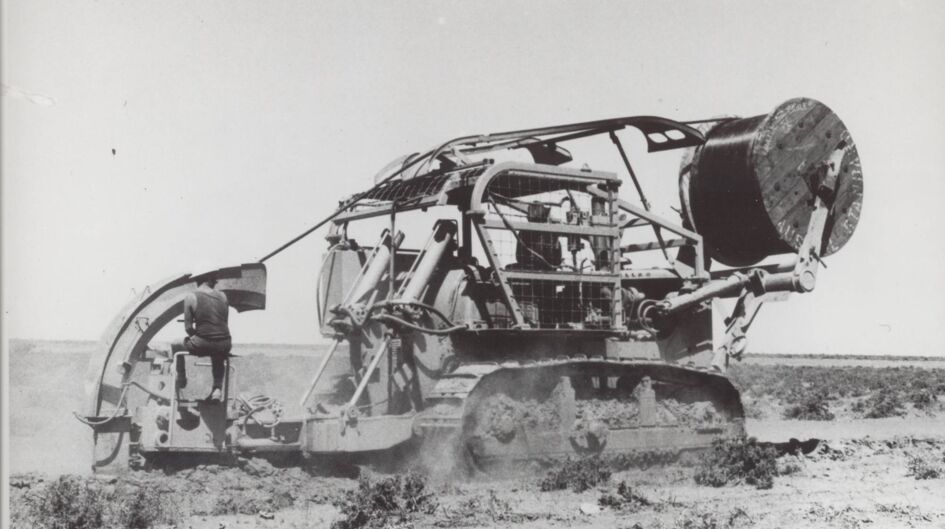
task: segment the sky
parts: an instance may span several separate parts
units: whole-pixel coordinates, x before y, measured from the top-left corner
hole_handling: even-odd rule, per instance
[[[750,333],[750,352],[945,355],[945,237],[936,234],[943,223],[945,148],[945,4],[938,2],[410,2],[84,1],[4,0],[2,38],[2,296],[5,338],[96,339],[134,291],[163,278],[205,267],[253,262],[331,212],[342,197],[369,187],[377,170],[399,155],[424,149],[454,136],[642,114],[681,119],[764,114],[791,97],[810,96],[829,105],[850,129],[862,160],[865,194],[860,224],[847,247],[828,259],[814,292],[764,307]],[[268,309],[232,317],[234,334],[240,342],[311,343],[318,340],[314,296],[317,269],[326,246],[323,230],[269,261]],[[640,141],[629,142],[630,152],[648,194],[667,212],[675,196],[680,152],[646,155]],[[620,171],[612,158],[594,169]]]

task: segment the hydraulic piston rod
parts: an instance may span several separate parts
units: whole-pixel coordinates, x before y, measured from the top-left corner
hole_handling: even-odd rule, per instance
[[[346,298],[344,304],[356,303],[375,290],[383,275],[387,270],[392,254],[392,248],[398,248],[403,241],[405,237],[402,232],[398,232],[394,237],[392,242],[389,236],[384,239],[378,246],[370,262],[364,272],[352,288],[349,294]]]
[[[405,281],[398,298],[402,300],[413,301],[419,301],[430,280],[431,276],[452,242],[456,229],[455,225],[451,222],[440,221],[435,225],[433,233],[426,245],[412,274]],[[349,400],[346,409],[350,417],[351,412],[357,409],[356,405],[367,386],[372,374],[377,368],[383,356],[389,351],[390,337],[380,343],[375,351],[367,368],[363,374],[353,395]]]

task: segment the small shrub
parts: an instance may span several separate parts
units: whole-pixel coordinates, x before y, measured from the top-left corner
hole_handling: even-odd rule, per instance
[[[909,475],[913,476],[916,480],[937,479],[945,475],[945,469],[930,460],[920,457],[913,456],[909,458],[908,465],[909,471]]]
[[[827,402],[829,398],[828,394],[825,390],[810,393],[803,397],[800,403],[791,406],[785,409],[783,415],[785,419],[810,420],[827,421],[834,420],[835,416],[829,409]]]
[[[358,489],[347,493],[344,499],[335,504],[341,510],[342,518],[332,524],[333,529],[379,528],[406,523],[416,514],[432,514],[437,506],[432,493],[427,492],[425,479],[419,475],[411,473],[404,477],[397,475],[376,481],[364,476],[360,479]]]
[[[915,389],[910,393],[909,398],[915,408],[922,410],[930,408],[933,404],[937,403],[937,396],[935,390],[927,387],[921,387]]]
[[[802,471],[802,467],[800,460],[797,456],[786,456],[781,458],[777,462],[777,475],[782,476],[796,474]]]
[[[721,527],[720,522],[714,514],[706,512],[700,512],[702,513],[688,514],[676,520],[675,527],[679,529],[717,529]]]
[[[156,523],[165,522],[169,523],[175,521],[175,514],[165,504],[159,491],[151,487],[140,487],[133,490],[127,490],[118,495],[112,505],[114,518],[118,526],[127,529],[147,529]]]
[[[616,494],[606,493],[601,495],[598,500],[598,504],[602,507],[608,507],[616,510],[630,512],[635,512],[644,507],[652,505],[652,502],[643,496],[635,493],[625,481],[621,481],[618,485],[616,490]]]
[[[560,466],[550,471],[540,483],[540,491],[564,490],[569,488],[575,492],[582,492],[610,479],[611,472],[599,458],[594,457],[576,460],[568,459]]]
[[[95,487],[75,476],[63,476],[44,487],[28,500],[30,515],[36,526],[48,529],[97,529],[103,526],[106,514],[106,508],[111,498],[101,488]]]
[[[219,496],[212,508],[211,513],[215,515],[242,514],[254,514],[264,511],[276,511],[289,507],[294,504],[294,499],[288,491],[273,491],[268,494],[255,489],[246,490],[235,490]]]
[[[475,525],[489,526],[499,522],[520,523],[529,519],[529,515],[513,512],[509,502],[499,497],[494,490],[489,490],[487,495],[478,495],[465,499],[454,507],[448,508],[443,507],[443,515],[436,523],[436,527],[453,527]]]
[[[152,487],[129,486],[125,485],[110,486],[96,480],[70,476],[63,476],[26,496],[27,514],[32,526],[47,529],[96,529],[104,527],[118,527],[128,529],[146,529],[156,524],[174,524],[179,514],[168,504],[172,501]]]
[[[743,363],[732,366],[728,373],[729,377],[746,394],[751,394],[754,400],[768,396],[787,404],[800,403],[807,394],[821,390],[840,397],[867,397],[888,388],[897,388],[896,392],[900,393],[900,399],[909,400],[909,395],[917,390],[926,389],[933,391],[935,395],[945,394],[945,369],[907,366],[891,367],[769,365]],[[862,403],[855,411],[864,412],[870,408]]]
[[[732,484],[746,483],[760,489],[767,489],[773,487],[773,480],[777,473],[777,453],[773,447],[760,445],[753,437],[746,439],[719,439],[714,442],[710,450],[703,454],[699,467],[694,477],[697,484],[716,487]]]
[[[765,411],[761,406],[758,398],[752,398],[752,397],[743,395],[742,402],[743,400],[744,414],[745,418],[757,420],[763,420],[767,417]]]
[[[752,521],[747,512],[740,508],[735,508],[726,515],[721,513],[703,512],[688,513],[676,521],[675,527],[679,529],[710,529],[731,528],[743,526],[752,526]]]
[[[887,388],[883,388],[871,395],[864,404],[865,414],[865,418],[882,418],[900,416],[905,414],[900,394]]]

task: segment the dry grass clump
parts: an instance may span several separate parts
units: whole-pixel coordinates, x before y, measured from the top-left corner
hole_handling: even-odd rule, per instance
[[[735,508],[727,513],[707,512],[700,511],[689,513],[677,519],[675,525],[675,529],[715,529],[749,527],[753,526],[753,521],[746,511],[740,508]]]
[[[716,487],[745,483],[760,489],[770,489],[778,473],[777,464],[777,452],[773,447],[760,445],[754,438],[740,439],[721,439],[714,441],[711,449],[703,454],[699,467],[694,477],[697,484]]]
[[[419,474],[409,473],[404,476],[396,475],[374,481],[367,476],[361,476],[358,489],[347,493],[343,499],[335,503],[341,512],[341,518],[332,524],[332,529],[380,528],[407,523],[417,514],[432,514],[438,507],[432,492],[428,492],[425,478]]]
[[[893,417],[905,415],[904,405],[901,393],[888,388],[885,388],[873,393],[867,400],[858,402],[854,407],[854,411],[859,411],[863,412],[865,418],[880,418]]]
[[[454,506],[442,508],[442,512],[434,526],[448,528],[470,526],[492,526],[502,523],[520,523],[537,519],[539,515],[532,513],[526,513],[514,512],[509,502],[498,495],[495,490],[489,490],[486,495],[479,494],[465,499]]]
[[[835,415],[830,410],[828,405],[829,393],[825,390],[819,390],[806,395],[799,403],[792,405],[785,409],[783,415],[785,419],[808,420],[830,421],[835,419]]]
[[[601,495],[598,500],[598,504],[602,507],[605,507],[624,512],[636,512],[645,507],[653,505],[651,501],[645,497],[635,492],[625,481],[621,481],[618,485],[615,493],[606,493]]]
[[[909,475],[913,476],[916,480],[937,479],[945,476],[945,469],[940,462],[933,461],[930,458],[917,456],[910,456],[908,462]]]
[[[145,529],[155,524],[173,524],[178,517],[176,511],[164,500],[159,492],[150,487],[112,486],[90,479],[85,479],[74,476],[64,476],[48,483],[24,497],[27,507],[26,519],[31,527],[50,529],[96,529],[104,527],[119,527],[131,529]]]
[[[945,369],[914,366],[879,367],[859,366],[816,366],[737,364],[728,371],[728,375],[746,397],[746,406],[749,416],[763,415],[755,404],[772,401],[785,406],[785,418],[808,418],[814,420],[830,420],[830,405],[839,406],[842,399],[856,399],[852,410],[858,417],[877,418],[900,416],[907,413],[907,402],[916,410],[931,412],[941,409],[940,395],[945,394]]]
[[[598,457],[592,457],[576,460],[568,459],[558,466],[550,470],[545,477],[539,483],[540,491],[549,491],[570,489],[575,492],[582,492],[610,479],[611,471],[605,463]]]
[[[57,480],[42,487],[37,494],[27,496],[29,516],[36,527],[42,527],[52,529],[68,528],[79,529],[96,529],[102,527],[106,516],[106,510],[110,497],[100,488],[91,486],[88,482],[69,476],[62,476]]]
[[[908,399],[917,410],[928,410],[934,407],[938,402],[938,392],[933,388],[929,387],[922,381],[918,381],[908,395]]]

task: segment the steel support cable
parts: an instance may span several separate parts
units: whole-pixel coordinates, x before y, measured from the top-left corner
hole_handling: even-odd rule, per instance
[[[650,204],[646,198],[643,190],[634,171],[627,155],[619,139],[613,130],[609,134],[612,141],[618,150],[621,157],[626,168],[637,191],[643,206],[648,213],[651,209]],[[665,259],[669,261],[670,259],[667,251],[666,246],[658,227],[651,223],[653,230]]]

